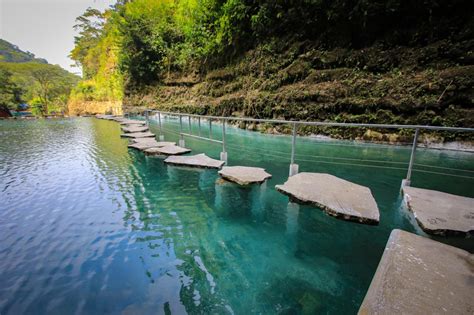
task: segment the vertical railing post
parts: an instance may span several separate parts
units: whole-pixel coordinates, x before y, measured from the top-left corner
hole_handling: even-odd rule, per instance
[[[179,114],[180,129],[180,133],[179,146],[181,147],[185,147],[185,143],[183,133],[182,135],[183,131],[182,116],[183,115]]]
[[[145,114],[146,126],[149,126],[149,112],[147,108],[145,111]]]
[[[295,164],[295,150],[296,142],[297,128],[297,124],[293,122],[292,138],[291,157],[290,162],[289,173],[289,177],[298,174],[299,168],[298,164]]]
[[[410,159],[407,173],[406,180],[405,178],[402,182],[402,187],[406,186],[410,186],[411,182],[411,176],[416,153],[417,144],[419,135],[419,128],[416,128],[413,142]]]
[[[159,130],[159,139],[160,141],[164,141],[164,135],[162,130],[161,113],[162,112],[158,112],[158,116]]]
[[[188,116],[188,120],[189,130],[189,134],[192,134],[191,118],[191,117],[192,116]]]
[[[227,164],[227,160],[226,143],[226,133],[225,126],[226,122],[224,118],[222,121],[222,151],[220,155],[220,160],[225,162],[225,164]]]
[[[198,118],[198,135],[201,136],[201,119],[199,115]]]
[[[212,120],[213,119],[209,118],[209,138],[212,139]]]

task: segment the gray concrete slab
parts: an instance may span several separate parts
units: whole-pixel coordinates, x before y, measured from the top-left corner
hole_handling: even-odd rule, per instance
[[[158,141],[157,142],[155,138],[131,138],[128,147],[137,149],[143,151],[147,149],[154,148],[169,146],[173,146],[177,143],[174,142]]]
[[[122,131],[125,133],[129,133],[142,132],[149,131],[149,130],[148,126],[134,125],[124,125],[126,126],[122,126]]]
[[[99,119],[109,120],[113,120],[119,117],[117,116],[111,115],[99,114],[94,116]]]
[[[144,121],[138,120],[122,119],[117,121],[121,124],[119,125],[146,125],[146,122]]]
[[[393,230],[387,243],[385,250],[367,293],[359,310],[359,314],[474,314],[474,256],[466,251],[420,236],[400,230]]]
[[[156,135],[150,132],[136,132],[134,133],[127,133],[121,134],[121,137],[130,138],[154,138],[155,136]]]
[[[255,183],[263,183],[266,179],[271,178],[272,175],[266,172],[265,169],[256,167],[234,166],[229,167],[225,166],[218,172],[222,178],[236,183],[240,185],[247,185]]]
[[[180,155],[191,152],[191,150],[189,149],[180,147],[173,144],[174,145],[170,145],[159,147],[150,148],[145,150],[144,149],[145,154],[150,155]]]
[[[204,154],[198,154],[191,156],[171,156],[166,159],[165,163],[176,165],[205,168],[215,168],[220,169],[226,162],[214,159],[213,159]]]
[[[277,190],[287,195],[292,199],[305,203],[312,204],[320,208],[330,215],[334,216],[341,219],[367,224],[378,224],[379,220],[379,210],[375,201],[369,188],[341,179],[332,175],[320,173],[305,173],[303,172],[290,177],[283,185],[276,185]]]
[[[420,227],[427,233],[440,235],[453,234],[470,234],[474,233],[474,198],[464,197],[437,191],[412,187],[408,186],[403,186],[404,199],[408,207],[413,213],[416,220]]]

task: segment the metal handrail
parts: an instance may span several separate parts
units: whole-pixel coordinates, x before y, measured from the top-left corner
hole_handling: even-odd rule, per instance
[[[411,125],[389,124],[379,124],[357,123],[349,123],[327,122],[305,121],[282,120],[278,119],[265,119],[255,118],[239,117],[219,116],[201,115],[184,113],[174,112],[170,112],[155,110],[147,110],[150,112],[176,116],[184,116],[209,119],[231,121],[238,121],[261,122],[280,124],[291,124],[315,126],[347,127],[361,127],[370,128],[393,129],[423,129],[428,130],[449,131],[470,132],[474,132],[474,128],[458,127],[430,126],[428,125]]]
[[[252,118],[202,115],[154,110],[145,110],[145,116],[148,123],[149,113],[157,113],[160,127],[160,138],[162,131],[161,115],[178,116],[180,128],[180,145],[184,146],[184,141],[183,136],[187,136],[210,141],[222,144],[221,160],[227,161],[226,142],[225,136],[226,132],[225,127],[226,122],[231,121],[261,122],[265,123],[284,124],[288,124],[292,125],[292,146],[290,160],[290,166],[289,177],[298,173],[298,166],[295,162],[295,158],[297,129],[299,125],[310,126],[345,127],[366,128],[395,129],[414,129],[415,131],[408,168],[407,174],[406,178],[402,181],[402,185],[410,185],[411,176],[415,159],[415,156],[420,130],[448,131],[465,132],[474,132],[474,128],[433,126],[423,125],[375,124],[355,123],[320,122],[310,121],[300,121]],[[212,139],[212,120],[222,120],[222,141]],[[201,118],[208,119],[210,133],[209,138],[201,136]],[[198,119],[199,131],[199,136],[192,135],[191,120],[192,117]],[[183,133],[182,117],[187,115],[189,126],[189,133]]]

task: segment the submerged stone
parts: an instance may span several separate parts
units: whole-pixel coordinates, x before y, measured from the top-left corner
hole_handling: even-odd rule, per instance
[[[155,136],[156,135],[150,132],[136,132],[134,133],[129,133],[121,134],[121,137],[132,138],[154,138]]]
[[[474,198],[459,196],[437,191],[406,186],[402,188],[408,208],[412,211],[417,222],[424,231],[431,234],[470,234],[474,232]]]
[[[150,129],[146,126],[134,125],[129,125],[131,126],[126,126],[122,127],[123,132],[127,133],[144,132],[149,130]]]
[[[379,220],[379,210],[375,201],[369,188],[344,180],[332,175],[320,173],[305,173],[303,172],[290,177],[283,185],[276,185],[277,190],[301,202],[315,205],[323,210],[330,215],[346,220],[367,224],[378,224]]]
[[[474,309],[474,300],[472,296],[474,289],[474,262],[473,255],[466,251],[423,237],[407,232],[395,229],[391,234],[382,257],[367,293],[359,310],[359,314],[472,314]]]
[[[149,148],[149,149],[144,150],[145,154],[150,155],[179,155],[191,152],[191,150],[186,148],[184,148],[177,146],[173,143],[172,145],[168,145],[160,147]]]
[[[224,161],[213,159],[204,154],[198,154],[191,156],[171,156],[166,159],[165,163],[176,165],[195,167],[208,168],[215,168],[220,169],[225,163]]]
[[[242,185],[248,185],[254,183],[263,183],[267,179],[271,177],[272,175],[266,172],[265,169],[256,167],[233,166],[231,167],[223,167],[218,173],[225,179],[236,183]]]

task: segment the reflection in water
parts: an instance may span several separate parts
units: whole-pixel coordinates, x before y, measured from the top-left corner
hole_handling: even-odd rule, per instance
[[[364,170],[321,164],[299,163],[302,170],[328,172],[370,187],[380,208],[382,221],[379,226],[367,226],[338,220],[313,207],[288,202],[288,198],[275,191],[274,185],[285,182],[289,159],[241,154],[229,147],[229,164],[265,167],[273,176],[266,184],[243,187],[221,180],[215,171],[166,166],[162,160],[127,148],[127,141],[120,138],[120,129],[117,123],[92,119],[19,122],[0,121],[0,232],[0,314],[36,313],[134,314],[205,313],[225,314],[270,313],[355,313],[362,300],[379,260],[391,229],[395,228],[416,231],[400,210],[399,185],[404,172],[384,171],[367,174]],[[404,147],[350,148],[298,139],[298,153],[374,158],[382,156],[403,160],[410,154]],[[285,137],[266,136],[228,128],[229,144],[245,146],[246,150],[288,149],[290,141]],[[424,163],[445,162],[450,166],[471,167],[474,163],[461,154],[420,151],[420,161]],[[451,192],[466,193],[468,184],[440,178],[414,177],[419,183],[436,187],[447,185]],[[217,158],[221,147],[190,138],[187,144],[196,153],[205,152],[212,157]],[[460,239],[440,239],[471,250],[472,242]],[[166,140],[177,141],[173,134],[166,134]],[[213,136],[219,138],[219,127]]]

